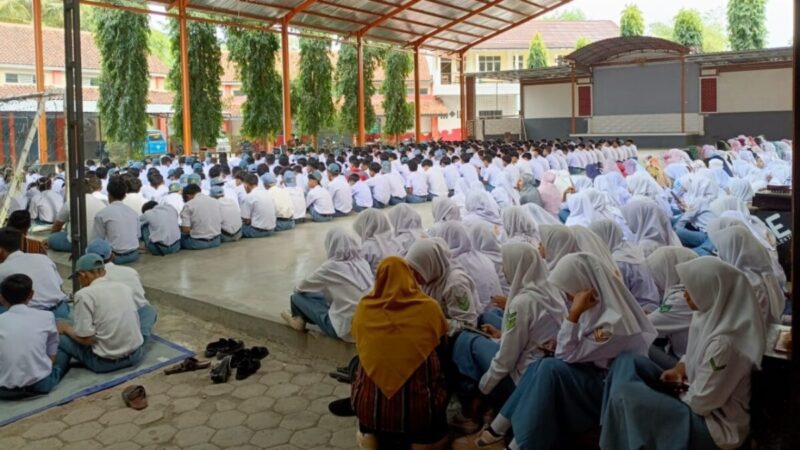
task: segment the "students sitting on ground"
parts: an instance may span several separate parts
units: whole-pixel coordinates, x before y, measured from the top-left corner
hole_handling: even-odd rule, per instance
[[[381,164],[377,162],[373,162],[369,164],[368,172],[369,171],[370,178],[365,182],[370,189],[373,199],[373,203],[372,207],[380,209],[384,208],[390,203],[392,190],[391,187],[391,182],[389,178],[381,173],[382,169]]]
[[[9,310],[0,316],[0,399],[12,399],[49,393],[60,381],[69,368],[69,356],[58,350],[59,339],[54,316],[50,313],[29,306],[34,294],[32,278],[22,274],[14,274],[5,278],[0,285],[0,303]]]
[[[127,193],[123,202],[125,204],[138,214],[141,215],[141,211],[142,207],[148,200],[141,194],[142,186],[141,180],[128,174],[122,177],[127,187]]]
[[[307,210],[305,195],[302,187],[298,186],[296,173],[291,170],[288,170],[283,173],[283,180],[286,190],[290,195],[294,209],[293,218],[296,223],[304,221],[306,216]]]
[[[31,253],[47,255],[47,247],[46,243],[38,240],[28,238],[27,234],[32,224],[31,216],[27,210],[18,210],[9,215],[6,226],[18,231],[22,234],[21,251],[25,253]]]
[[[38,192],[31,198],[28,209],[32,219],[36,225],[52,225],[57,217],[57,214],[63,205],[64,201],[61,195],[52,190],[52,182],[50,178],[42,177],[37,182]]]
[[[33,308],[52,312],[59,319],[69,318],[69,307],[67,303],[67,295],[61,290],[62,280],[54,262],[44,255],[23,253],[20,249],[22,235],[18,231],[8,228],[2,228],[0,232],[0,281],[12,274],[25,274],[33,280],[34,294],[29,306]],[[0,306],[0,314],[7,310],[4,306]]]
[[[109,205],[99,211],[95,217],[93,226],[95,238],[107,240],[111,243],[117,264],[125,264],[135,262],[139,257],[139,241],[141,230],[139,225],[138,214],[123,202],[127,193],[127,185],[120,176],[112,176],[107,185],[109,200]]]
[[[266,189],[258,186],[259,180],[257,176],[253,173],[249,173],[244,176],[244,186],[247,194],[241,206],[241,212],[243,225],[242,230],[242,234],[244,238],[257,238],[266,237],[272,235],[276,227],[275,203],[272,197]]]
[[[353,209],[357,214],[368,208],[372,207],[373,201],[370,190],[365,181],[360,180],[360,177],[358,173],[351,173],[348,177],[348,182],[351,188]]]
[[[181,248],[181,235],[178,223],[179,217],[174,208],[168,205],[160,205],[154,201],[148,201],[142,208],[143,215],[140,218],[142,240],[146,249],[153,255],[160,256],[177,253]]]
[[[73,276],[78,277],[81,289],[74,294],[75,308],[73,316],[73,326],[63,320],[57,323],[60,335],[59,349],[78,361],[91,371],[98,373],[105,373],[136,365],[141,361],[145,353],[143,332],[133,293],[129,287],[124,284],[106,279],[105,264],[101,257],[95,254],[86,254],[76,261],[76,271]]]
[[[428,180],[424,173],[418,170],[418,165],[416,160],[410,160],[408,163],[408,167],[410,172],[406,181],[406,186],[408,193],[406,201],[413,204],[422,203],[429,201],[429,189]]]
[[[221,242],[221,224],[222,220],[219,205],[217,201],[203,194],[198,184],[189,184],[183,190],[185,204],[181,213],[181,248],[189,250],[200,250],[219,246]]]
[[[223,186],[213,186],[210,190],[210,197],[216,199],[219,203],[221,218],[221,239],[222,243],[238,241],[242,236],[242,225],[241,210],[236,200],[231,198],[226,197]]]
[[[47,240],[48,248],[55,251],[62,252],[70,252],[72,248],[69,222],[71,218],[69,202],[65,202],[59,211],[51,229],[52,233]],[[95,216],[108,204],[95,195],[100,193],[101,185],[100,179],[92,175],[88,175],[83,184],[85,191],[84,196],[85,200],[87,231],[87,240],[94,240],[94,227],[93,227]]]
[[[332,220],[335,215],[335,210],[332,198],[330,192],[321,186],[323,178],[321,172],[315,171],[309,174],[308,181],[309,190],[306,199],[307,207],[311,217],[314,222],[328,222]]]
[[[265,173],[261,178],[262,183],[265,188],[273,199],[275,206],[276,224],[275,231],[285,231],[295,228],[294,213],[294,204],[292,200],[291,195],[287,190],[278,184],[276,176],[270,173]]]
[[[353,209],[352,194],[350,186],[345,178],[341,173],[341,165],[334,163],[329,165],[327,171],[329,182],[327,189],[330,192],[334,206],[336,217],[341,217],[349,215]]]

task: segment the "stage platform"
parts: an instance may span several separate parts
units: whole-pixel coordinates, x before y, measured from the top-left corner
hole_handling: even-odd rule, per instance
[[[131,266],[139,272],[149,300],[155,304],[167,304],[203,319],[215,322],[254,335],[282,341],[303,351],[344,359],[354,354],[354,347],[341,341],[322,336],[318,333],[299,333],[285,325],[279,313],[289,309],[289,298],[296,283],[325,260],[324,238],[328,229],[337,225],[351,231],[356,214],[335,220],[330,223],[320,224],[308,222],[298,225],[295,229],[259,239],[245,239],[213,249],[198,251],[182,251],[177,254],[161,257],[144,254]],[[70,269],[69,254],[50,251],[50,255],[57,264],[66,279]],[[426,228],[433,223],[430,203],[410,206],[419,212]]]

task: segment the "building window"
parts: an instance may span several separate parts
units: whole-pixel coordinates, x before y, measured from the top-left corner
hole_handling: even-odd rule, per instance
[[[700,113],[713,113],[717,112],[717,78],[700,78]]]
[[[99,77],[83,77],[82,82],[84,87],[99,87],[100,83]]]
[[[34,74],[25,74],[9,73],[5,73],[5,83],[10,84],[35,84],[36,82]]]
[[[448,85],[452,83],[452,61],[449,59],[442,59],[440,63],[440,83],[444,85]]]
[[[500,110],[484,110],[478,112],[478,117],[482,119],[500,118],[502,115],[502,111]]]
[[[521,70],[525,68],[524,65],[524,55],[513,55],[512,58],[512,69],[515,70]]]
[[[244,96],[246,95],[243,91],[239,89],[235,89],[234,91],[233,89],[233,96]]]
[[[592,89],[591,85],[583,85],[577,87],[578,91],[578,116],[585,117],[592,115]]]
[[[478,56],[478,62],[479,72],[493,72],[501,70],[501,56]]]
[[[424,87],[420,87],[420,95],[428,95],[428,88]],[[411,88],[407,88],[407,96],[414,96],[414,89],[413,87]]]

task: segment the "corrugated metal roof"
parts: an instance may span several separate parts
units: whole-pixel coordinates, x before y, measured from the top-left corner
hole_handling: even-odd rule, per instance
[[[637,36],[635,37],[619,37],[607,39],[592,43],[565,56],[564,59],[573,62],[578,65],[588,67],[598,63],[604,62],[623,55],[634,53],[655,52],[685,55],[689,53],[689,49],[681,44],[671,41],[659,38],[646,36]]]

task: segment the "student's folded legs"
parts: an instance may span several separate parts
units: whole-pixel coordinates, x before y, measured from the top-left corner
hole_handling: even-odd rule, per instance
[[[328,336],[338,338],[336,332],[331,323],[329,313],[330,308],[326,299],[322,293],[306,293],[296,292],[290,297],[291,312],[292,316],[301,318],[307,322],[316,325]]]
[[[57,386],[69,369],[70,355],[60,350],[56,354],[56,359],[48,376],[28,386],[14,389],[9,389],[0,387],[0,399],[9,400],[48,394]]]
[[[146,342],[152,334],[152,330],[157,320],[157,312],[155,308],[151,305],[146,305],[136,310],[139,316],[140,326],[140,330],[142,335]]]
[[[139,363],[144,356],[144,345],[125,357],[113,360],[99,357],[92,350],[91,346],[84,346],[78,343],[66,335],[61,335],[59,342],[59,350],[83,364],[89,370],[96,373],[106,373],[133,366]]]
[[[72,248],[72,245],[69,239],[66,231],[61,231],[50,234],[47,239],[48,248],[55,251],[60,252],[70,252]]]
[[[204,240],[206,239],[196,239],[187,234],[182,234],[180,242],[181,242],[181,248],[185,250],[200,250],[217,247],[221,244],[221,240],[219,236],[212,239]]]

